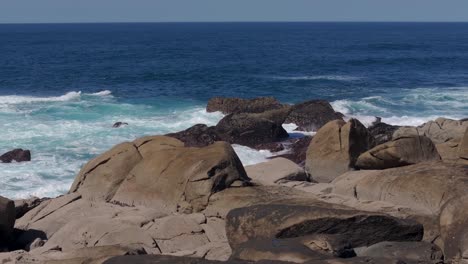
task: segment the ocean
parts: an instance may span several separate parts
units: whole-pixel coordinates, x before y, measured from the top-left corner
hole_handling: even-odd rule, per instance
[[[440,116],[458,119],[468,117],[468,23],[145,23],[115,24],[0,24],[0,154],[15,148],[31,149],[32,162],[0,164],[0,195],[11,198],[55,196],[67,192],[76,174],[87,161],[118,143],[146,135],[162,134],[179,131],[198,123],[213,125],[223,117],[221,113],[205,113],[206,100],[214,96],[244,97],[273,96],[286,103],[295,103],[311,99],[328,99],[334,108],[349,117],[356,117],[367,125],[378,115],[383,122],[400,125],[417,125]],[[234,146],[244,164],[254,164],[265,160],[272,153]],[[116,129],[112,128],[113,123],[118,121],[126,122],[130,125]]]

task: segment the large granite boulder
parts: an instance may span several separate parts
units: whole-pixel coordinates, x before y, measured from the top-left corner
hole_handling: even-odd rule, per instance
[[[4,163],[10,163],[14,161],[19,162],[31,161],[31,154],[29,150],[18,149],[14,149],[14,150],[7,152],[0,156],[0,161]]]
[[[347,122],[340,120],[331,121],[321,128],[313,138],[307,150],[306,165],[306,169],[314,181],[323,182],[330,182],[340,175],[354,168],[356,161],[360,154],[366,151],[374,146],[374,140],[365,127],[357,119],[352,119]]]
[[[215,112],[219,111],[224,114],[241,113],[259,113],[271,110],[282,108],[283,106],[279,101],[272,97],[260,97],[252,99],[233,98],[219,97],[214,97],[209,100],[206,108],[207,112]]]
[[[333,192],[339,194],[355,198],[364,201],[385,201],[396,205],[400,205],[412,208],[413,212],[418,212],[422,215],[426,215],[437,216],[440,212],[442,206],[453,197],[461,195],[466,192],[468,187],[467,183],[468,179],[468,168],[463,166],[447,164],[442,162],[423,162],[418,164],[383,170],[369,170],[350,172],[344,174],[334,180],[333,183],[334,187]]]
[[[440,157],[434,144],[430,139],[424,136],[413,136],[411,137],[401,137],[375,147],[360,155],[355,165],[357,168],[364,169],[383,169],[404,166],[426,161],[440,160]]]
[[[398,138],[404,136],[426,136],[430,138],[435,144],[443,143],[449,141],[460,141],[465,131],[468,127],[468,120],[462,121],[455,120],[444,118],[439,118],[434,121],[430,121],[420,126],[416,127],[401,127],[394,132],[393,138]]]
[[[0,252],[2,246],[6,246],[6,244],[9,240],[12,233],[15,221],[15,211],[14,202],[8,199],[1,196],[0,197]]]
[[[285,122],[288,123],[293,123],[298,126],[296,130],[305,131],[316,131],[329,122],[335,120],[343,120],[343,116],[341,113],[335,112],[329,102],[324,100],[311,100],[299,104],[293,105],[291,111],[288,116]]]
[[[308,181],[308,176],[304,170],[296,164],[288,159],[282,158],[275,158],[268,161],[244,167],[248,176],[256,183],[263,185],[274,185],[281,181],[285,181],[289,180],[294,181]]]
[[[94,200],[99,199],[129,205],[148,205],[166,210],[174,211],[178,208],[182,210],[201,210],[206,205],[208,197],[213,193],[228,188],[234,181],[245,182],[249,180],[239,159],[230,145],[224,142],[218,142],[203,148],[188,148],[180,141],[171,137],[159,136],[140,138],[131,143],[123,143],[91,161],[85,166],[76,178],[69,193],[78,192],[85,198]]]
[[[248,114],[249,113],[232,114],[225,116],[216,126],[216,131],[220,136],[223,141],[229,142],[232,144],[238,144],[253,147],[263,143],[268,143],[283,140],[289,136],[282,126],[283,123],[287,115],[288,111],[287,109],[281,109],[277,110],[273,110],[262,113]]]
[[[453,263],[468,263],[468,214],[467,210],[468,206],[468,194],[466,191],[464,195],[455,196],[451,195],[453,199],[446,203],[441,210],[440,219],[440,230],[442,241],[442,247],[444,251],[445,258],[448,260],[453,260]]]

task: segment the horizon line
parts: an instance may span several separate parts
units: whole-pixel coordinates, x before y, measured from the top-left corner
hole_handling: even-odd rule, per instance
[[[157,24],[157,23],[161,24],[194,23],[233,23],[468,23],[468,21],[404,21],[374,21],[370,20],[368,21],[364,20],[360,21],[356,20],[356,21],[331,21],[306,21],[308,20],[300,21],[277,21],[273,20],[269,21],[267,20],[265,21],[85,21],[77,22],[73,21],[67,22],[0,22],[0,25],[17,25],[40,24]]]

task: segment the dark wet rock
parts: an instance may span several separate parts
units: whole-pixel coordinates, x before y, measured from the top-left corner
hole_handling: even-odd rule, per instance
[[[370,245],[384,241],[420,241],[423,236],[423,226],[414,221],[400,219],[385,215],[359,211],[347,207],[328,204],[307,200],[289,200],[276,203],[257,205],[234,209],[229,212],[226,218],[226,227],[229,243],[238,259],[255,261],[259,259],[258,253],[265,259],[265,249],[270,252],[270,259],[277,259],[288,261],[297,262],[298,254],[300,262],[321,258],[325,255],[340,257],[348,257],[353,256],[352,248]],[[273,240],[282,247],[267,246]],[[282,252],[281,249],[286,247],[287,251]],[[294,247],[296,252],[290,252]]]
[[[31,161],[31,154],[29,150],[18,149],[14,149],[14,150],[8,152],[0,156],[0,161],[4,163],[10,163],[14,161],[19,162]]]
[[[368,127],[369,133],[374,137],[376,141],[376,145],[379,145],[387,142],[392,140],[392,135],[393,137],[394,132],[400,128],[400,126],[395,126],[384,123],[379,122],[372,125]]]
[[[282,126],[282,124],[287,115],[287,110],[279,109],[281,110],[274,110],[258,114],[248,114],[244,113],[238,114],[231,114],[224,117],[216,126],[216,130],[222,140],[235,144],[246,145],[244,146],[254,147],[260,144],[281,141],[289,136]]]
[[[259,150],[268,150],[271,152],[276,152],[283,151],[285,148],[282,142],[272,142],[270,143],[265,143],[259,144],[253,147],[256,149]]]
[[[124,122],[119,122],[121,121],[117,122],[113,124],[113,128],[118,128],[125,125],[128,125],[128,123]]]
[[[221,138],[214,127],[209,127],[203,124],[197,124],[185,130],[180,132],[167,134],[166,136],[172,137],[184,142],[186,147],[202,147],[207,146],[221,140]]]
[[[293,106],[285,122],[286,123],[294,123],[299,127],[295,130],[302,131],[316,131],[329,122],[338,119],[343,121],[343,116],[341,113],[335,112],[329,102],[324,100],[310,100]]]
[[[14,202],[4,197],[0,196],[0,252],[2,246],[6,246],[6,242],[10,240],[12,234],[15,221],[15,211]]]
[[[219,111],[224,114],[241,113],[259,113],[271,110],[282,108],[283,106],[279,101],[272,97],[260,97],[252,99],[232,98],[219,97],[215,97],[210,99],[208,103],[206,108],[207,112],[214,112]]]

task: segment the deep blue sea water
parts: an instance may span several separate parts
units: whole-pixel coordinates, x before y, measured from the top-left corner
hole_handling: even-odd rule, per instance
[[[309,99],[320,98],[329,100],[336,110],[370,123],[375,115],[383,117],[383,121],[394,124],[417,125],[440,116],[455,118],[468,117],[468,23],[154,23],[150,24],[0,24],[0,153],[18,147],[32,149],[33,161],[28,163],[0,164],[0,195],[11,197],[40,196],[53,196],[67,191],[75,175],[85,162],[119,142],[146,135],[178,131],[197,123],[214,124],[223,116],[219,113],[207,114],[204,110],[207,100],[214,96],[235,96],[240,97],[273,96],[284,102],[294,103]],[[258,162],[270,154],[237,146],[236,150],[245,164]],[[118,129],[110,128],[115,121],[129,122],[129,126]]]

